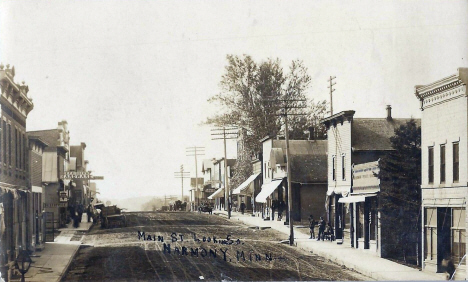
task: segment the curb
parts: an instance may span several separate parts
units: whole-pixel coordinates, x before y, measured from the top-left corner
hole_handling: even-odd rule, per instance
[[[75,250],[71,256],[67,264],[63,270],[62,269],[62,273],[61,273],[56,281],[58,282],[62,281],[62,280],[68,272],[71,264],[75,257],[78,251],[78,250],[82,248],[82,245],[79,245]]]

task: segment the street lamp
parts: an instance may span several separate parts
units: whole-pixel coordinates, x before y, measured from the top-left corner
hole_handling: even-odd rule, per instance
[[[15,267],[18,269],[22,276],[21,281],[21,282],[25,282],[24,274],[28,272],[29,269],[32,262],[32,261],[27,250],[21,250],[16,260]]]

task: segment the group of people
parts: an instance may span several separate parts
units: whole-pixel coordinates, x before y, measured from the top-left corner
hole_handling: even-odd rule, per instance
[[[333,242],[334,238],[334,231],[330,223],[326,224],[326,221],[322,218],[324,217],[320,217],[320,219],[318,222],[314,220],[313,215],[310,215],[308,221],[309,219],[310,238],[308,239],[315,239],[315,226],[319,225],[318,226],[319,232],[318,231],[317,241],[322,240],[323,242],[326,238]]]
[[[87,222],[90,222],[92,217],[93,217],[93,209],[91,204],[90,203],[86,209],[85,210],[83,205],[79,203],[75,204],[77,205],[69,205],[69,210],[70,218],[73,223],[73,228],[78,228],[82,220],[82,216],[85,211],[87,215]]]
[[[272,220],[275,220],[275,211],[278,210],[278,215],[277,219],[278,221],[282,220],[282,216],[283,212],[284,211],[286,206],[285,202],[281,200],[282,201],[277,200],[273,200],[271,206],[272,211],[271,216],[272,216]]]

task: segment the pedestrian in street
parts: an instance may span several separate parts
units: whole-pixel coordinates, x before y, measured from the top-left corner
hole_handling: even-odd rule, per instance
[[[244,202],[242,202],[240,206],[241,212],[243,215],[246,207],[246,206]]]
[[[276,210],[278,206],[278,202],[277,200],[273,200],[271,206],[271,211],[272,209],[271,215],[273,221],[275,217],[275,210]]]
[[[310,235],[311,235],[309,239],[315,239],[315,232],[314,230],[317,223],[314,219],[312,214],[311,216],[310,214],[309,219],[309,223]]]
[[[318,242],[321,238],[323,242],[324,240],[324,233],[326,224],[324,220],[323,221],[323,217],[320,217],[319,224],[318,222],[319,228],[319,232],[317,240]]]

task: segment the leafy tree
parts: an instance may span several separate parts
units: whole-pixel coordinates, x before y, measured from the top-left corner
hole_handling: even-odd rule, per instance
[[[390,138],[391,143],[394,150],[381,158],[379,177],[381,181],[381,190],[380,205],[382,228],[386,228],[385,235],[389,240],[393,254],[397,258],[402,258],[407,262],[408,254],[414,253],[420,237],[420,221],[421,191],[420,187],[421,179],[421,127],[412,119],[405,124],[395,129],[395,135]]]
[[[234,175],[231,181],[232,187],[238,185],[248,177],[251,173],[250,157],[261,150],[260,138],[270,135],[276,135],[282,133],[283,121],[278,115],[280,103],[274,101],[278,99],[306,99],[306,93],[312,82],[306,68],[301,61],[296,60],[292,61],[287,72],[283,70],[280,59],[269,59],[257,63],[249,55],[237,56],[228,54],[227,59],[228,63],[220,83],[221,92],[211,98],[208,102],[217,104],[221,107],[220,113],[207,119],[206,123],[218,126],[228,125],[240,128],[242,132],[240,143],[241,150],[239,150]],[[304,132],[309,126],[309,116],[290,116],[290,131],[293,138],[304,139],[306,136]],[[311,103],[310,109],[314,109],[314,114],[320,115],[321,111],[316,109],[325,103]],[[316,125],[321,124],[316,121]]]

